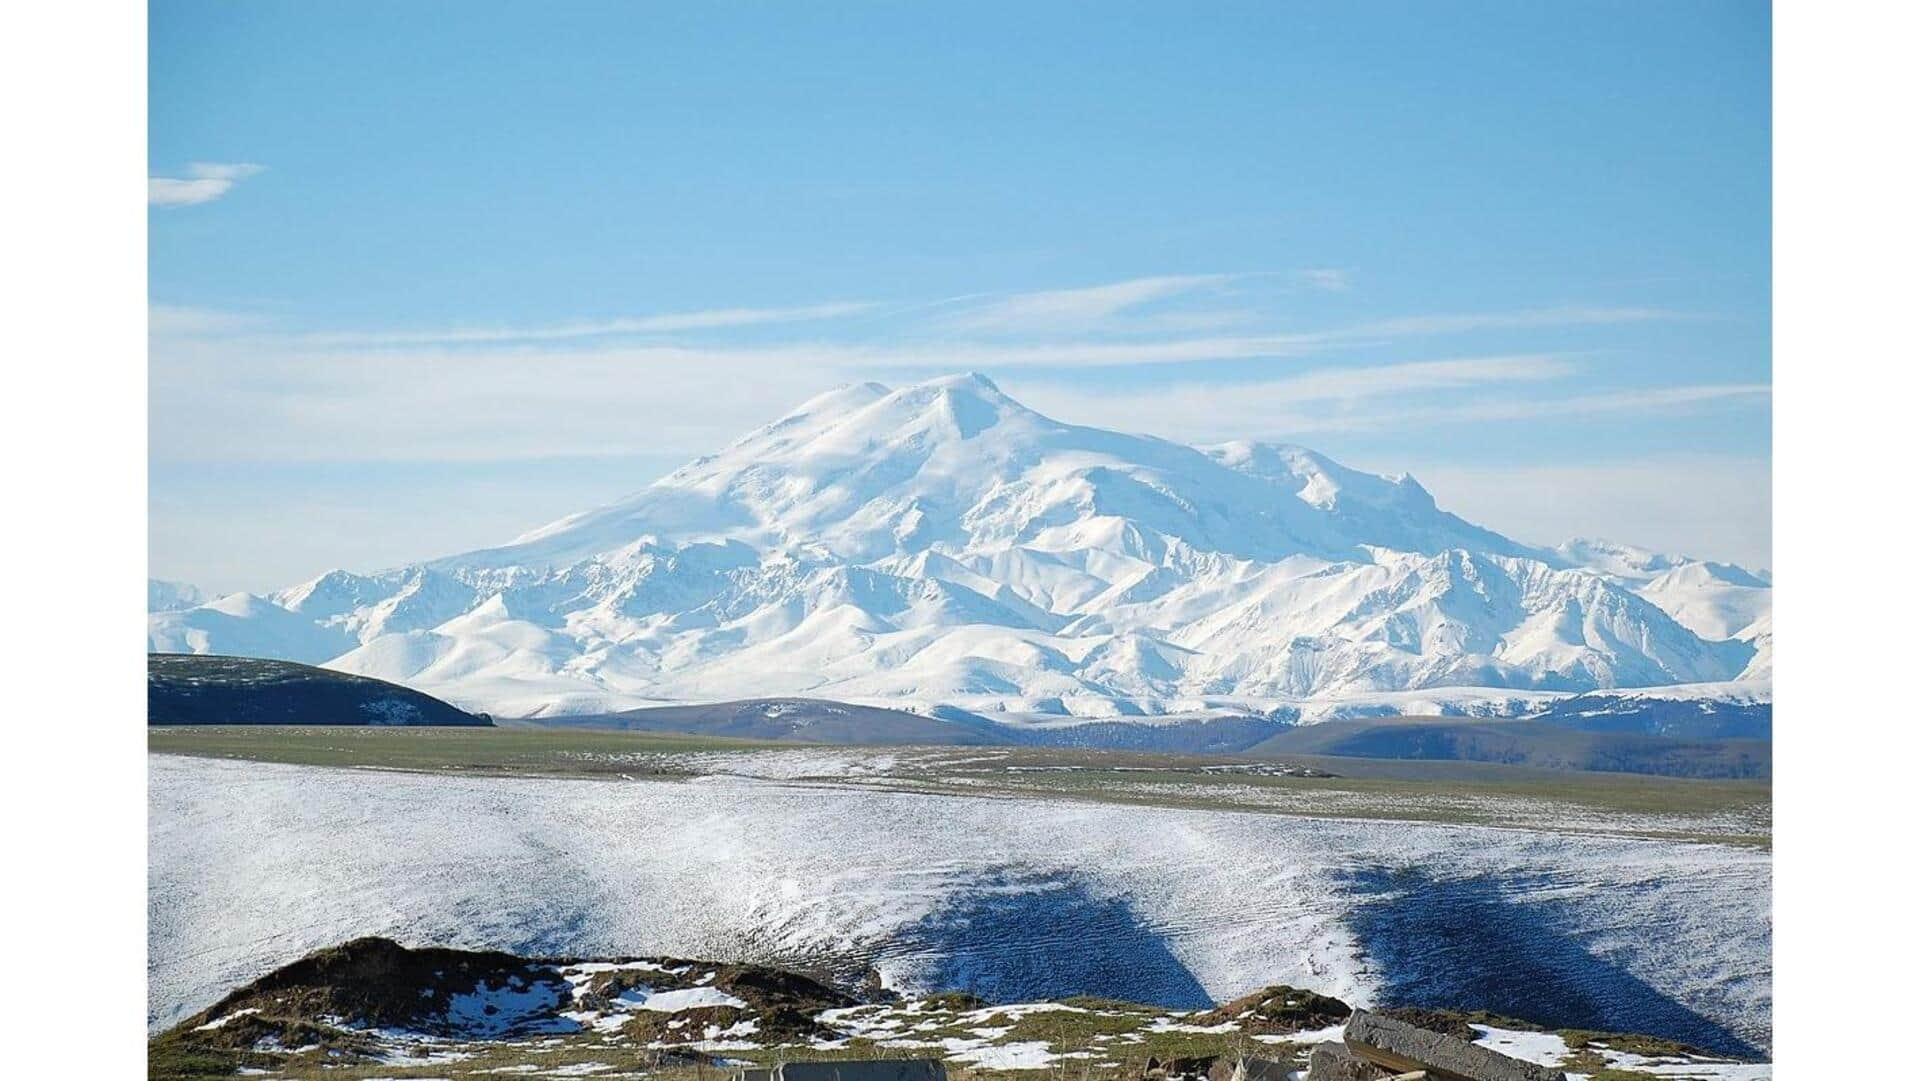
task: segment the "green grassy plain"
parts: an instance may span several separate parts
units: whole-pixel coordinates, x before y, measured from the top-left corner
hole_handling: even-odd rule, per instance
[[[572,778],[617,781],[680,779],[718,772],[751,772],[754,754],[770,751],[819,752],[824,763],[818,776],[788,776],[792,784],[853,784],[936,794],[1029,797],[1292,815],[1538,828],[1767,846],[1771,836],[1771,783],[1766,780],[1703,780],[1448,761],[1415,761],[1292,755],[1283,760],[1033,747],[826,747],[666,733],[559,727],[441,728],[183,726],[149,729],[150,752],[341,768],[386,769],[440,774]],[[854,778],[835,772],[830,762],[864,754],[885,758],[889,767]],[[1301,767],[1333,776],[1285,774],[1282,766]]]
[[[738,751],[790,745],[676,734],[585,729],[520,727],[471,728],[447,727],[271,726],[215,725],[149,728],[149,752],[330,767],[394,769],[423,772],[454,772],[501,776],[521,775],[592,777],[636,776],[653,770],[666,776],[687,775],[685,770],[661,769],[651,757],[710,751]]]

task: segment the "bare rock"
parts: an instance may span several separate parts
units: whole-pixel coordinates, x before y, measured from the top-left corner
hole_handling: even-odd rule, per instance
[[[1346,1047],[1357,1057],[1396,1072],[1424,1070],[1436,1081],[1566,1081],[1564,1072],[1502,1055],[1482,1046],[1365,1011],[1355,1011],[1345,1031]]]
[[[1256,1057],[1238,1058],[1231,1056],[1223,1056],[1217,1059],[1206,1075],[1208,1081],[1287,1081],[1294,1071],[1290,1063]]]
[[[1343,1043],[1322,1043],[1315,1046],[1310,1056],[1306,1081],[1381,1081],[1392,1076],[1390,1071],[1355,1056]]]

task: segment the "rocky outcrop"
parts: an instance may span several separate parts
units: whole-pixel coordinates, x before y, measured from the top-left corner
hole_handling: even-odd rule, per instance
[[[1228,1003],[1200,1016],[1195,1023],[1210,1025],[1232,1022],[1249,1034],[1288,1035],[1304,1031],[1323,1029],[1346,1021],[1351,1013],[1350,1007],[1338,999],[1285,985],[1272,985]]]
[[[1212,1010],[1193,1013],[1100,998],[998,1005],[958,992],[912,997],[841,987],[806,974],[762,965],[671,958],[526,958],[502,952],[410,947],[371,936],[324,949],[257,979],[149,1041],[150,1078],[228,1077],[245,1070],[303,1077],[419,1062],[443,1077],[472,1078],[590,1066],[636,1073],[725,1063],[761,1071],[737,1081],[845,1081],[856,1072],[875,1081],[938,1081],[952,1066],[981,1079],[1060,1069],[1107,1081],[1376,1081],[1418,1070],[1430,1081],[1554,1081],[1561,1071],[1508,1058],[1472,1041],[1527,1036],[1561,1047],[1552,1060],[1590,1074],[1622,1062],[1701,1068],[1708,1058],[1668,1040],[1566,1030],[1556,1033],[1483,1024],[1480,1016],[1433,1009],[1405,1015],[1431,1020],[1435,1028],[1352,1009],[1337,999],[1285,985],[1270,986]]]

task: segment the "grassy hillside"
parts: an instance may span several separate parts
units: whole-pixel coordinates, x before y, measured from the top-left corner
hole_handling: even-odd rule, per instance
[[[465,712],[429,695],[383,681],[285,661],[210,655],[149,654],[148,661],[148,722],[150,726],[204,725],[491,726],[490,718]]]

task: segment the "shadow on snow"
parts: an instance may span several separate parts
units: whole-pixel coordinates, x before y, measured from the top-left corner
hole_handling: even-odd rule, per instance
[[[1084,995],[1105,996],[1173,1008],[1201,1008],[1213,1003],[1191,972],[1173,955],[1160,936],[1142,924],[1123,899],[1093,897],[1079,882],[1060,879],[1005,879],[967,893],[895,938],[891,951],[925,958],[924,978],[930,987],[965,990],[997,1004]]]
[[[1732,1030],[1678,1002],[1583,946],[1562,902],[1517,898],[1531,884],[1487,878],[1440,879],[1413,868],[1374,868],[1351,875],[1348,883],[1359,901],[1347,919],[1382,981],[1380,1005],[1484,1010],[1555,1028],[1577,1028],[1657,1035],[1721,1053],[1751,1057],[1756,1049]]]

